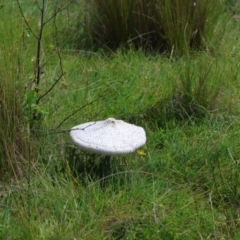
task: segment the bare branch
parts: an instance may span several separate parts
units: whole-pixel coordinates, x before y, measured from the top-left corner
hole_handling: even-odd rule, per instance
[[[49,22],[54,18],[58,15],[57,14],[67,8],[73,1],[69,1],[69,3],[67,3],[64,7],[60,8],[57,8],[57,9],[53,15],[47,20],[44,22],[44,26],[45,25]]]
[[[41,66],[40,62],[41,54],[41,44],[43,31],[44,27],[44,23],[45,9],[45,0],[42,0],[42,6],[41,8],[37,1],[36,2],[38,5],[39,9],[41,13],[40,22],[39,32],[37,40],[37,52],[35,68],[35,92],[37,93],[39,92],[39,88],[38,86],[40,82],[41,78]]]
[[[38,7],[41,12],[41,10],[42,8],[40,6],[37,0],[35,0],[36,4]],[[44,0],[43,1],[44,3]]]
[[[56,20],[55,16],[56,17],[58,12],[60,11],[58,10],[56,10],[52,17],[49,19],[53,19],[54,17],[53,23],[54,21],[55,35],[57,53],[59,60],[61,73],[57,80],[54,83],[46,92],[37,99],[36,104],[39,104],[40,100],[46,96],[50,91],[51,93],[51,91],[59,81],[60,81],[64,74],[62,60],[58,45],[57,38],[57,29]]]
[[[56,127],[56,129],[60,127],[63,123],[74,115],[81,110],[88,106],[97,101],[104,96],[108,94],[106,93],[103,95],[101,95],[97,97],[97,98],[90,102],[82,106],[76,110],[74,111],[68,116],[61,121],[63,122],[59,122],[61,123]],[[107,89],[103,92],[105,92],[109,89]]]
[[[48,23],[54,18],[55,18],[57,14],[63,10],[64,9],[59,9],[52,15],[54,16],[52,16],[47,20],[43,23],[44,26]],[[67,6],[66,5],[66,7],[67,7]]]
[[[38,38],[36,34],[35,34],[28,22],[24,14],[20,3],[19,0],[17,0],[17,3],[20,11],[25,23],[28,27],[30,31],[34,36],[37,40]]]
[[[39,104],[40,100],[46,96],[55,86],[60,80],[64,74],[65,73],[61,73],[61,74],[51,87],[42,95],[37,99],[36,104]]]
[[[59,50],[58,43],[57,39],[58,39],[57,33],[58,31],[56,23],[56,17],[58,12],[56,9],[56,13],[54,15],[54,19],[53,23],[54,21],[55,33],[55,38],[57,49],[56,47],[57,51],[57,54],[59,59],[61,72],[63,75],[63,67],[61,55]]]

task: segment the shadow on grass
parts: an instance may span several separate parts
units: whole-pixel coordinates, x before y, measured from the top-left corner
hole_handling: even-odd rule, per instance
[[[81,151],[75,147],[69,145],[65,147],[66,159],[68,159],[68,165],[70,169],[74,176],[80,180],[84,185],[90,183],[88,182],[93,182],[100,181],[103,188],[110,180],[112,184],[112,180],[117,173],[126,170],[128,167],[127,160],[124,156],[119,159],[118,157],[103,156],[95,154],[86,153]],[[126,176],[122,176],[122,185],[126,180]],[[118,185],[121,177],[118,176]]]

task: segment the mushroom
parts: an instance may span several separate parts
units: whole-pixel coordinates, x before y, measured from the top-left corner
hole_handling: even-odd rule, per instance
[[[104,155],[108,156],[121,155],[125,155],[133,152],[140,147],[146,143],[146,135],[145,130],[141,127],[131,124],[125,122],[121,120],[117,120],[113,118],[109,118],[103,121],[91,122],[86,123],[73,127],[70,131],[70,135],[71,139],[76,146],[80,149],[91,153],[95,153]]]

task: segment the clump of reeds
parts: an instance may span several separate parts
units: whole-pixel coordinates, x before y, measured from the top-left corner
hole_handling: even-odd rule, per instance
[[[211,39],[219,19],[220,3],[212,0],[205,0],[201,1],[193,0],[175,0],[171,1],[165,0],[154,0],[150,1],[142,0],[97,0],[90,3],[93,8],[90,27],[93,40],[96,44],[112,48],[123,47],[131,47],[158,50],[162,52],[181,54],[192,49],[203,49]]]

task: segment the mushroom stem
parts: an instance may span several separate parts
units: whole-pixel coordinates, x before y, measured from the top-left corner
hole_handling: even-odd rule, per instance
[[[101,177],[105,177],[110,174],[111,174],[112,170],[112,156],[104,156],[100,161],[99,165],[100,169],[99,167]]]
[[[104,159],[107,167],[112,168],[112,161],[113,157],[111,156],[105,156]]]

